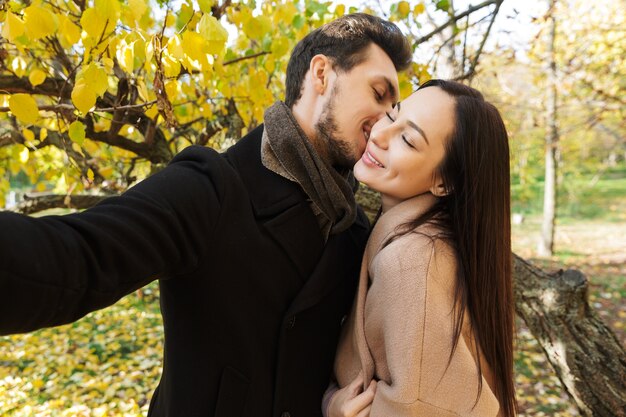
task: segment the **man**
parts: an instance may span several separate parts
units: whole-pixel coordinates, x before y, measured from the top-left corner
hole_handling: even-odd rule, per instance
[[[366,218],[354,202],[351,168],[364,151],[371,126],[397,101],[398,86],[396,71],[406,67],[412,55],[407,42],[395,25],[369,15],[357,14],[342,17],[312,32],[295,47],[288,66],[286,100],[267,109],[264,123],[221,155],[208,148],[190,147],[177,156],[167,168],[130,189],[122,196],[109,199],[84,213],[35,219],[8,213],[0,213],[0,333],[8,334],[71,322],[96,309],[104,307],[155,279],[159,279],[165,334],[164,366],[161,381],[153,396],[149,416],[218,417],[255,416],[320,416],[320,400],[329,380],[340,324],[351,303],[368,230]]]

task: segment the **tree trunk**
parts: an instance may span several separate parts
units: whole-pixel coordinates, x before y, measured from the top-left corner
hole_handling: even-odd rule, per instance
[[[574,270],[559,271],[554,274],[549,274],[535,267],[514,254],[514,285],[517,313],[524,321],[542,348],[566,391],[584,416],[605,417],[626,416],[626,352],[611,330],[602,322],[589,305],[587,301],[587,279],[580,271]]]
[[[546,137],[545,160],[544,203],[542,231],[540,241],[538,247],[538,252],[540,256],[551,256],[554,248],[554,236],[556,209],[557,154],[558,137],[557,116],[557,78],[555,56],[555,48],[556,26],[555,10],[556,0],[550,0],[550,8],[548,12],[549,30],[547,50],[549,68],[547,72],[548,82],[547,89],[546,118],[547,128]]]
[[[611,330],[602,322],[588,303],[587,297],[588,287],[586,278],[581,272],[574,270],[560,271],[551,275],[513,254],[513,274],[516,308],[517,313],[525,322],[545,353],[564,389],[573,400],[583,416],[594,417],[626,417],[626,352]],[[361,187],[356,198],[371,219],[377,213],[381,198],[366,187]]]

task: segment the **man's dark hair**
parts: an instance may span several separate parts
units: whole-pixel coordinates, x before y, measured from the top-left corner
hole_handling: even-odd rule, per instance
[[[365,50],[372,43],[376,44],[389,56],[397,71],[405,70],[410,64],[412,57],[412,51],[407,39],[396,25],[378,17],[362,13],[356,13],[343,16],[318,28],[307,35],[297,44],[293,50],[288,64],[286,76],[286,92],[285,103],[290,108],[300,99],[303,80],[309,68],[311,59],[319,53],[330,57],[336,69],[346,72],[366,59]]]

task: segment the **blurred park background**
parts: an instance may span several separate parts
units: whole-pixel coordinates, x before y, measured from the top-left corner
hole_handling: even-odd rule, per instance
[[[224,149],[263,120],[264,109],[283,96],[284,74],[291,49],[307,32],[343,14],[358,11],[375,14],[398,23],[414,47],[414,65],[400,76],[402,98],[429,78],[455,78],[476,87],[500,109],[510,134],[512,181],[513,245],[515,253],[548,271],[571,267],[581,270],[589,279],[589,302],[623,345],[626,340],[626,53],[626,1],[536,0],[303,1],[156,0],[0,0],[0,207],[36,216],[83,210],[106,196],[118,194],[165,165],[180,149],[195,144]],[[27,334],[0,338],[0,416],[144,416],[160,374],[163,331],[155,282],[107,309],[94,313],[74,324]],[[516,371],[520,416],[576,416],[580,414],[523,321],[519,319]]]

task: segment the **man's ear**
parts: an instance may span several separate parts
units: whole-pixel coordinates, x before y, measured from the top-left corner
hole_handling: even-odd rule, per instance
[[[327,90],[329,86],[331,73],[333,72],[332,64],[330,60],[326,55],[318,54],[311,59],[309,72],[311,77],[314,90],[320,95],[323,95]]]

